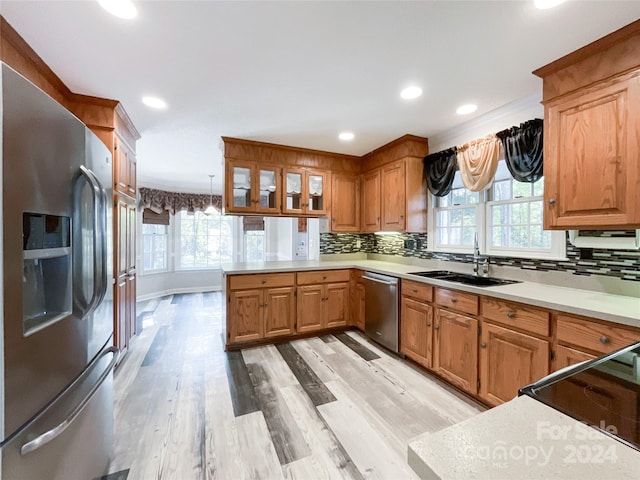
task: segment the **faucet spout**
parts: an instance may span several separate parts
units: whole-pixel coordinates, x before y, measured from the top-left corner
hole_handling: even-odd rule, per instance
[[[477,231],[474,235],[474,242],[473,265],[473,272],[475,276],[489,277],[489,260],[487,256],[480,255],[478,236]]]

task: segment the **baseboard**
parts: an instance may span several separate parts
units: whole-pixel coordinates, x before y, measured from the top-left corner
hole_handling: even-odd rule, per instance
[[[222,285],[213,285],[215,286],[199,287],[192,287],[171,289],[152,293],[143,295],[136,296],[136,302],[142,302],[150,300],[156,298],[170,295],[192,293],[200,293],[218,291],[222,290]]]

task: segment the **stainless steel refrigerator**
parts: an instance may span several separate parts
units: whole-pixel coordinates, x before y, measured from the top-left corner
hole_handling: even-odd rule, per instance
[[[71,113],[5,64],[1,64],[2,172],[2,241],[0,303],[3,312],[1,352],[0,412],[1,480],[89,480],[104,474],[107,469],[113,441],[113,370],[118,354],[113,345],[112,204],[112,159],[107,147]]]

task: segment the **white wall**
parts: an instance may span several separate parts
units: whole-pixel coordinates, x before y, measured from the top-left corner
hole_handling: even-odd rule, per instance
[[[541,93],[509,103],[454,128],[429,137],[429,152],[435,153],[448,148],[466,143],[500,131],[534,118],[543,118],[544,110],[541,100]]]
[[[137,300],[142,301],[161,296],[180,293],[200,292],[222,290],[222,274],[220,270],[202,270],[200,271],[180,271],[149,274],[139,274],[137,280]]]

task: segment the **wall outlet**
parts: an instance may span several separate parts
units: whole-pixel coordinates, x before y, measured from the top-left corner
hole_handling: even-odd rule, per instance
[[[404,240],[404,248],[407,249],[414,249],[415,247],[415,240],[411,239],[406,239],[408,240]]]
[[[361,239],[358,238],[356,241],[356,248],[360,249],[361,247],[361,243],[362,243]]]

